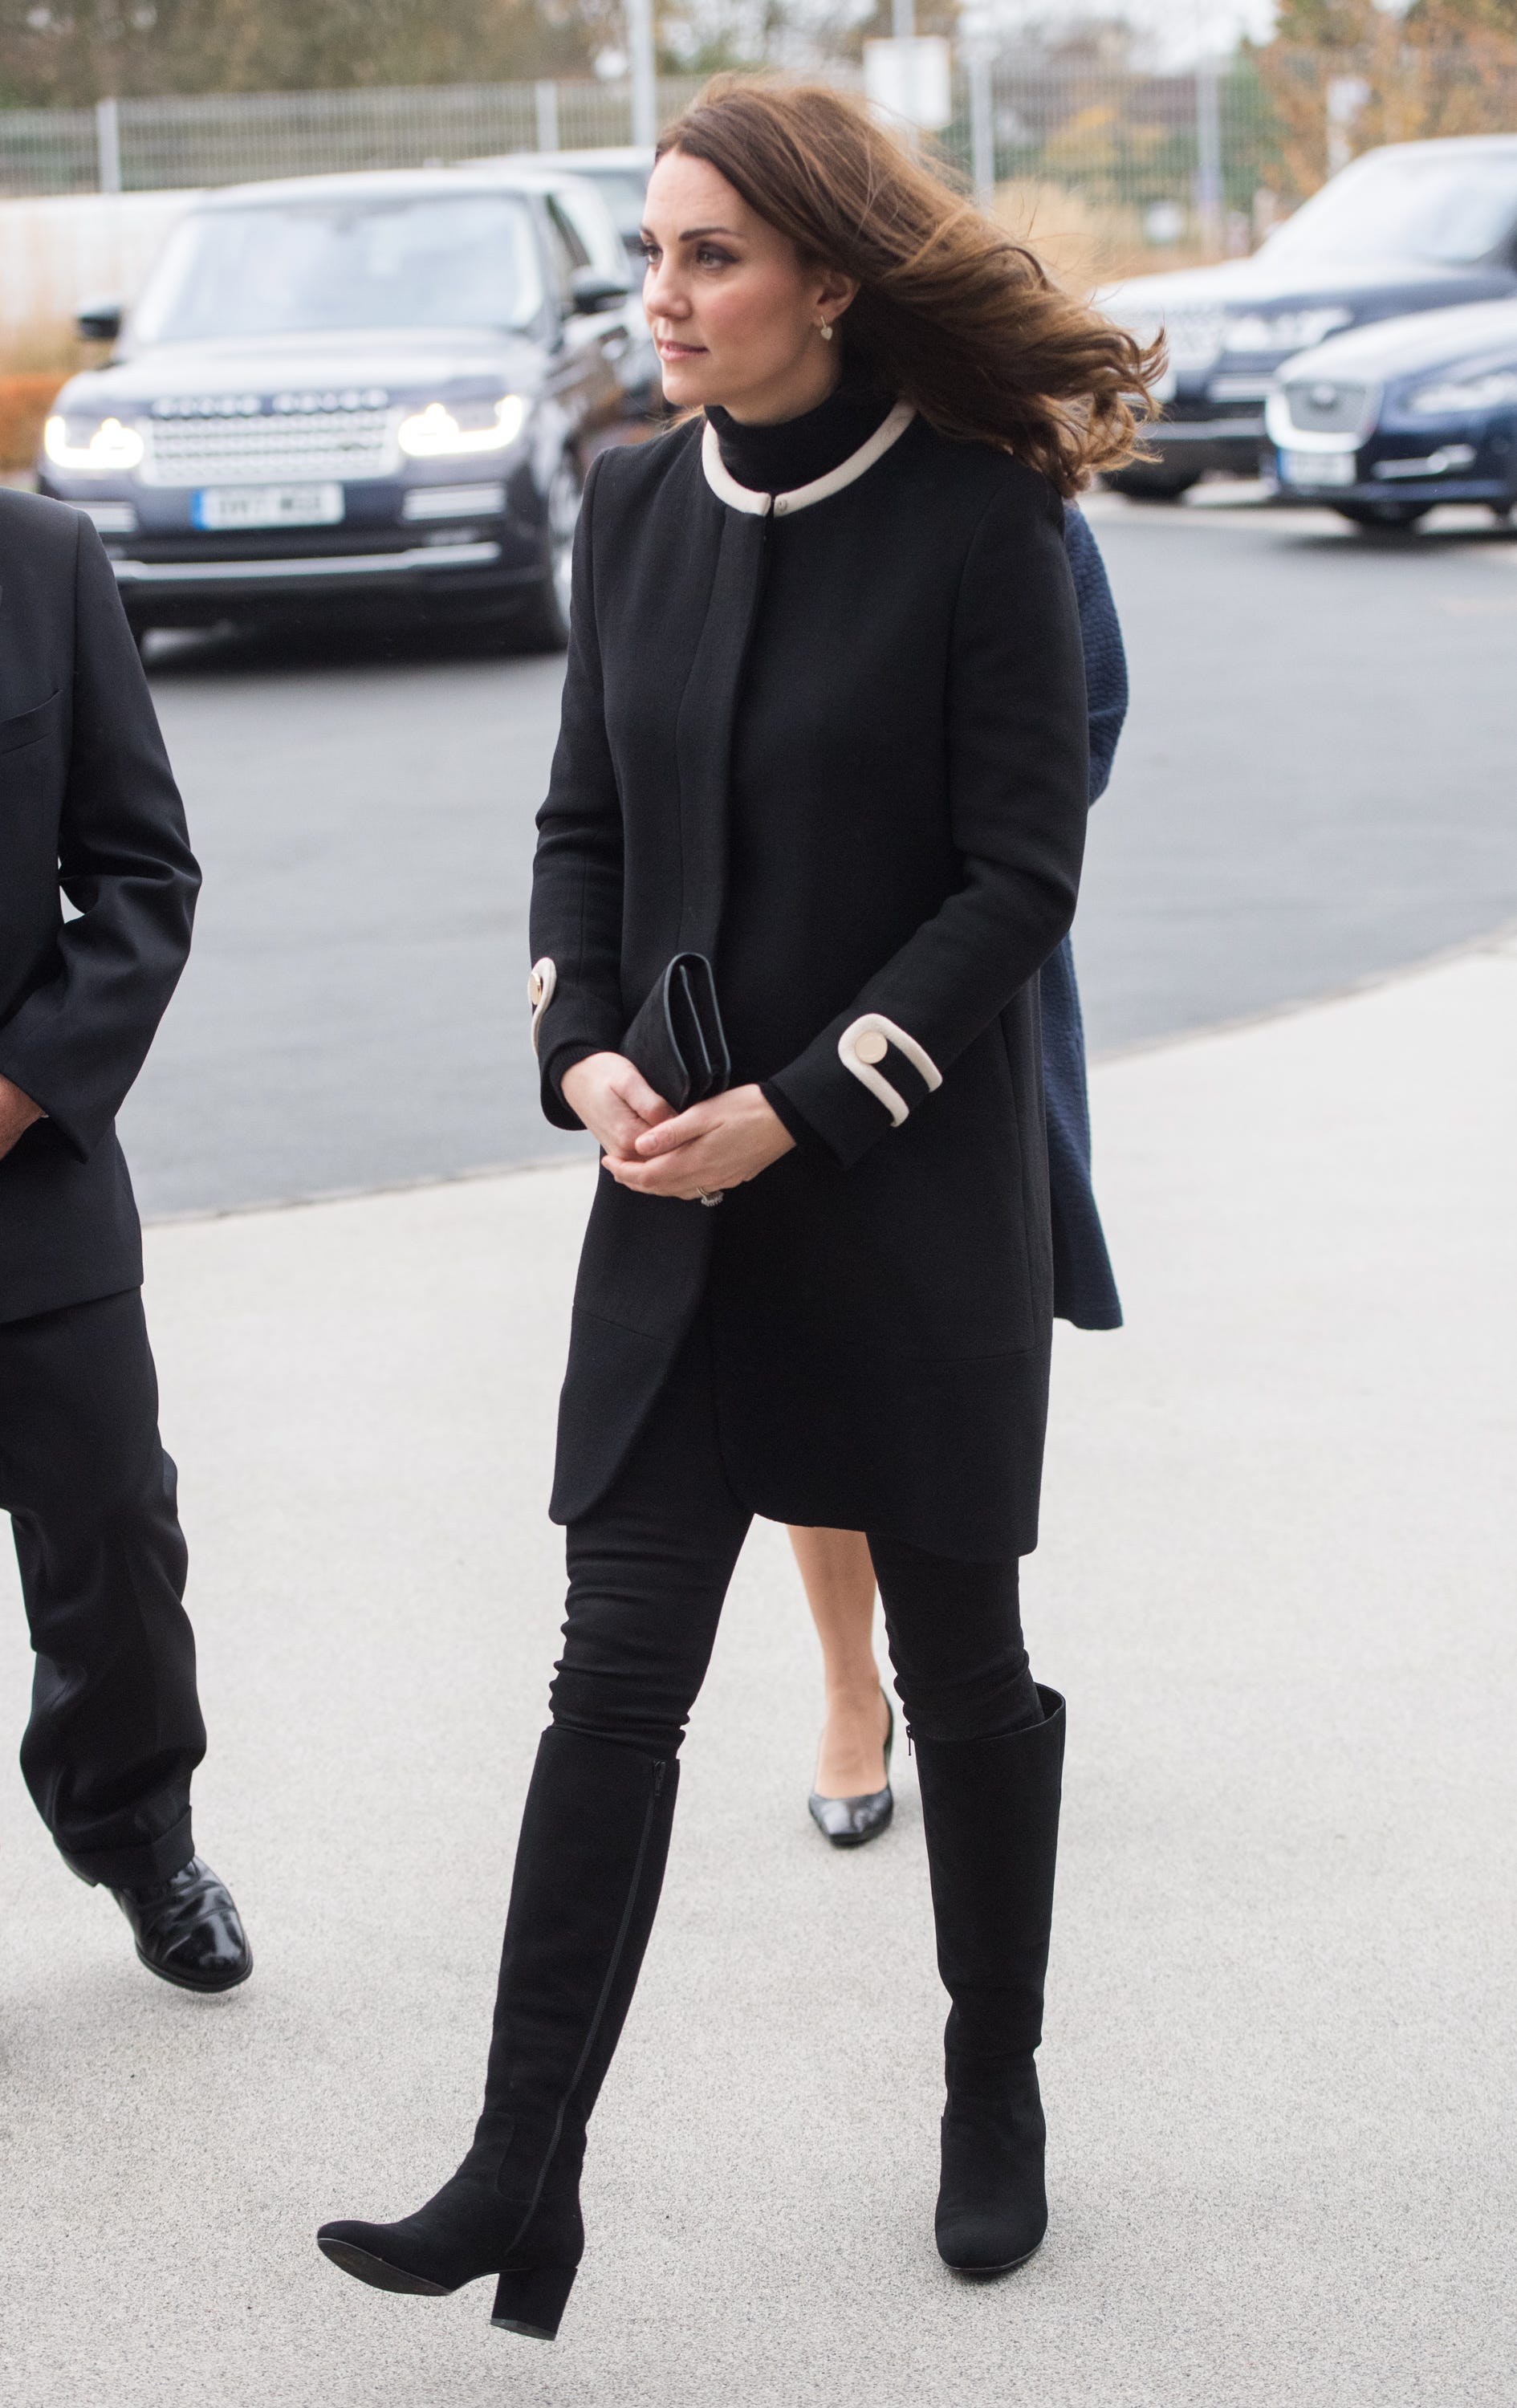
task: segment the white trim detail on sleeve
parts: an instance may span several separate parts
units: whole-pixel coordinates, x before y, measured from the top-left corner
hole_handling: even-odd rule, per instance
[[[890,1111],[893,1127],[898,1127],[909,1118],[909,1109],[898,1091],[876,1067],[884,1057],[888,1045],[893,1045],[906,1057],[931,1093],[942,1085],[942,1075],[921,1043],[884,1015],[871,1012],[860,1016],[840,1034],[837,1048],[843,1067]]]
[[[532,1010],[531,1035],[534,1054],[538,1053],[541,1020],[552,999],[557,982],[556,965],[551,957],[544,956],[532,967],[527,982],[527,997]]]

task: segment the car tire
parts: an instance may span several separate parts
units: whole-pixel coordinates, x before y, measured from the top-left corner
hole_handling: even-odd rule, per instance
[[[1428,515],[1433,507],[1431,503],[1346,503],[1330,505],[1337,514],[1367,533],[1393,533],[1410,530]]]
[[[1104,474],[1101,480],[1104,487],[1128,498],[1151,502],[1173,502],[1200,480],[1200,470],[1136,466]]]
[[[520,647],[523,651],[549,652],[564,651],[568,641],[573,543],[583,491],[583,474],[574,454],[566,450],[560,457],[550,481],[543,509],[541,573],[518,616],[515,627]]]

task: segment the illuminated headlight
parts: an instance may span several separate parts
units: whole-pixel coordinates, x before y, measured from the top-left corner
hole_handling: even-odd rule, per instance
[[[500,452],[509,448],[521,435],[526,418],[526,403],[522,396],[510,394],[498,399],[445,404],[436,400],[400,423],[397,440],[403,452],[413,458],[438,458]]]
[[[55,416],[48,418],[44,431],[44,448],[47,458],[58,466],[76,471],[122,474],[135,468],[144,458],[145,448],[141,436],[113,416],[93,423]]]
[[[1293,352],[1311,348],[1352,322],[1352,312],[1343,307],[1333,306],[1271,314],[1251,312],[1230,319],[1224,337],[1224,350],[1263,353]]]
[[[1464,378],[1453,377],[1417,388],[1407,398],[1407,409],[1421,416],[1470,415],[1517,404],[1517,366],[1482,371]]]

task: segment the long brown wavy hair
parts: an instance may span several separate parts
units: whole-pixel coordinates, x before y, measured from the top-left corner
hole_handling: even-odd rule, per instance
[[[1154,414],[1148,391],[1163,366],[1162,342],[1144,345],[1054,281],[1035,254],[950,188],[879,124],[861,102],[829,87],[721,76],[661,137],[657,154],[678,150],[715,167],[758,215],[790,238],[804,260],[833,267],[859,282],[858,294],[839,322],[849,361],[950,437],[995,444],[1043,472],[1066,497],[1078,492],[1092,473],[1118,466],[1134,454],[1139,422]]]

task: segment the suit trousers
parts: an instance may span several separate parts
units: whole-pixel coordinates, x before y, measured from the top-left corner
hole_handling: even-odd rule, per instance
[[[138,1289],[0,1325],[0,1506],[10,1512],[36,1663],[31,1715],[21,1746],[21,1770],[34,1800],[64,1856],[82,1877],[119,1888],[166,1880],[193,1856],[189,1784],[207,1744],[196,1691],[194,1638],[182,1603],[188,1555],[177,1512],[176,1469],[158,1439],[156,1377]]]
[[[726,1590],[753,1513],[732,1486],[723,1455],[709,1333],[702,1312],[614,1483],[599,1503],[569,1524],[565,1539],[569,1584],[564,1650],[550,1694],[553,1723],[668,1759],[675,1756],[708,1665]],[[1043,1719],[1021,1629],[1017,1559],[978,1562],[937,1556],[880,1532],[867,1533],[881,1598],[896,1689],[913,1737],[954,1742],[999,1736]]]

